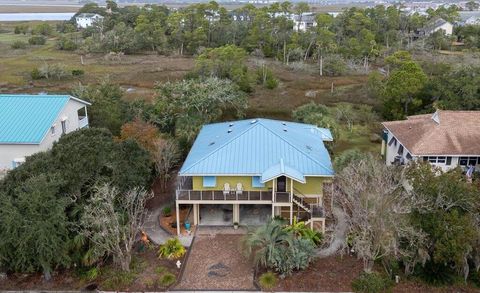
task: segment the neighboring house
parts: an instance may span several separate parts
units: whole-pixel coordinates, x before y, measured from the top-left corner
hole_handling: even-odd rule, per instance
[[[62,135],[88,126],[87,105],[91,104],[82,100],[66,95],[0,95],[0,172],[4,173],[8,170],[16,167],[24,162],[26,157],[35,153],[49,149]]]
[[[77,25],[77,27],[82,28],[87,28],[103,20],[104,17],[98,14],[90,13],[84,13],[77,15],[75,18]]]
[[[458,25],[462,26],[469,25],[480,25],[480,11],[463,11],[459,12],[460,18],[460,22],[459,20]]]
[[[294,215],[306,221],[312,227],[318,227],[313,223],[319,224],[324,232],[325,222],[323,203],[323,193],[324,183],[330,183],[334,174],[329,154],[324,145],[324,141],[333,141],[329,129],[319,128],[314,125],[265,119],[253,119],[205,125],[201,130],[188,155],[178,175],[178,188],[176,192],[177,230],[180,235],[179,205],[189,205],[193,207],[193,225],[231,225],[235,223],[250,225],[258,225],[275,216],[281,216],[292,221]],[[211,221],[207,223],[207,219],[215,214],[222,215],[216,224]]]
[[[426,26],[419,30],[419,35],[424,36],[428,36],[438,31],[443,30],[446,36],[448,36],[452,35],[453,31],[453,24],[441,18],[437,18],[428,22]]]
[[[309,28],[318,26],[317,25],[316,18],[315,14],[311,13],[306,13],[302,15],[293,15],[292,19],[294,23],[294,28],[293,26],[294,31],[300,31],[304,32],[308,30]]]
[[[396,163],[403,164],[413,160],[429,161],[432,165],[442,168],[444,171],[460,166],[465,169],[469,166],[477,166],[477,171],[480,163],[480,111],[447,111],[439,110],[433,114],[417,115],[407,117],[407,120],[386,122],[382,123],[384,127],[384,140],[382,146],[382,152],[386,158],[386,164],[389,165]]]

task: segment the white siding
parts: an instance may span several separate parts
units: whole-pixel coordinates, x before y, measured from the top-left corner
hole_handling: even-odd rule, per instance
[[[26,157],[35,153],[47,150],[62,136],[62,119],[66,118],[66,133],[69,133],[80,128],[79,123],[78,110],[85,107],[86,105],[77,101],[70,99],[57,117],[53,125],[55,125],[55,134],[51,135],[51,129],[48,129],[41,143],[37,145],[11,144],[0,144],[0,171],[10,169],[14,166],[12,164],[14,160]]]

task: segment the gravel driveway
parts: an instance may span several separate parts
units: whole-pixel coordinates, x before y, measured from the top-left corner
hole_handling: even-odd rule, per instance
[[[255,290],[253,283],[253,264],[243,254],[240,248],[241,235],[218,234],[213,236],[197,234],[191,248],[184,272],[180,281],[175,289],[190,290]]]

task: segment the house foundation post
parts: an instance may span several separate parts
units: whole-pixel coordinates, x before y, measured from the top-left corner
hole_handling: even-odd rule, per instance
[[[194,204],[193,207],[193,211],[194,223],[192,223],[196,226],[197,226],[199,221],[198,222],[199,216],[199,204]]]
[[[233,223],[239,223],[240,221],[240,216],[239,212],[240,214],[239,204],[234,204],[233,207]]]
[[[294,203],[290,204],[290,225],[294,224],[293,223],[293,204]]]
[[[177,235],[180,236],[180,216],[179,205],[177,201],[176,203],[176,213],[177,229]]]

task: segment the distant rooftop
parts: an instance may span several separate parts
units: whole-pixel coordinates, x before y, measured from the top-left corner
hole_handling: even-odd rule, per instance
[[[480,111],[448,111],[440,110],[433,114],[429,114],[409,116],[407,120],[384,122],[382,123],[398,140],[412,155],[480,155]]]
[[[74,99],[85,104],[89,103],[67,95],[0,95],[0,144],[40,144],[46,134],[62,110],[70,99]]]
[[[201,130],[191,149],[189,154],[179,173],[182,176],[211,176],[232,175],[262,176],[262,181],[266,181],[279,174],[283,174],[298,181],[304,182],[306,176],[330,176],[334,174],[329,155],[324,145],[324,141],[332,141],[331,132],[327,129],[308,124],[265,119],[251,119],[205,125]]]

